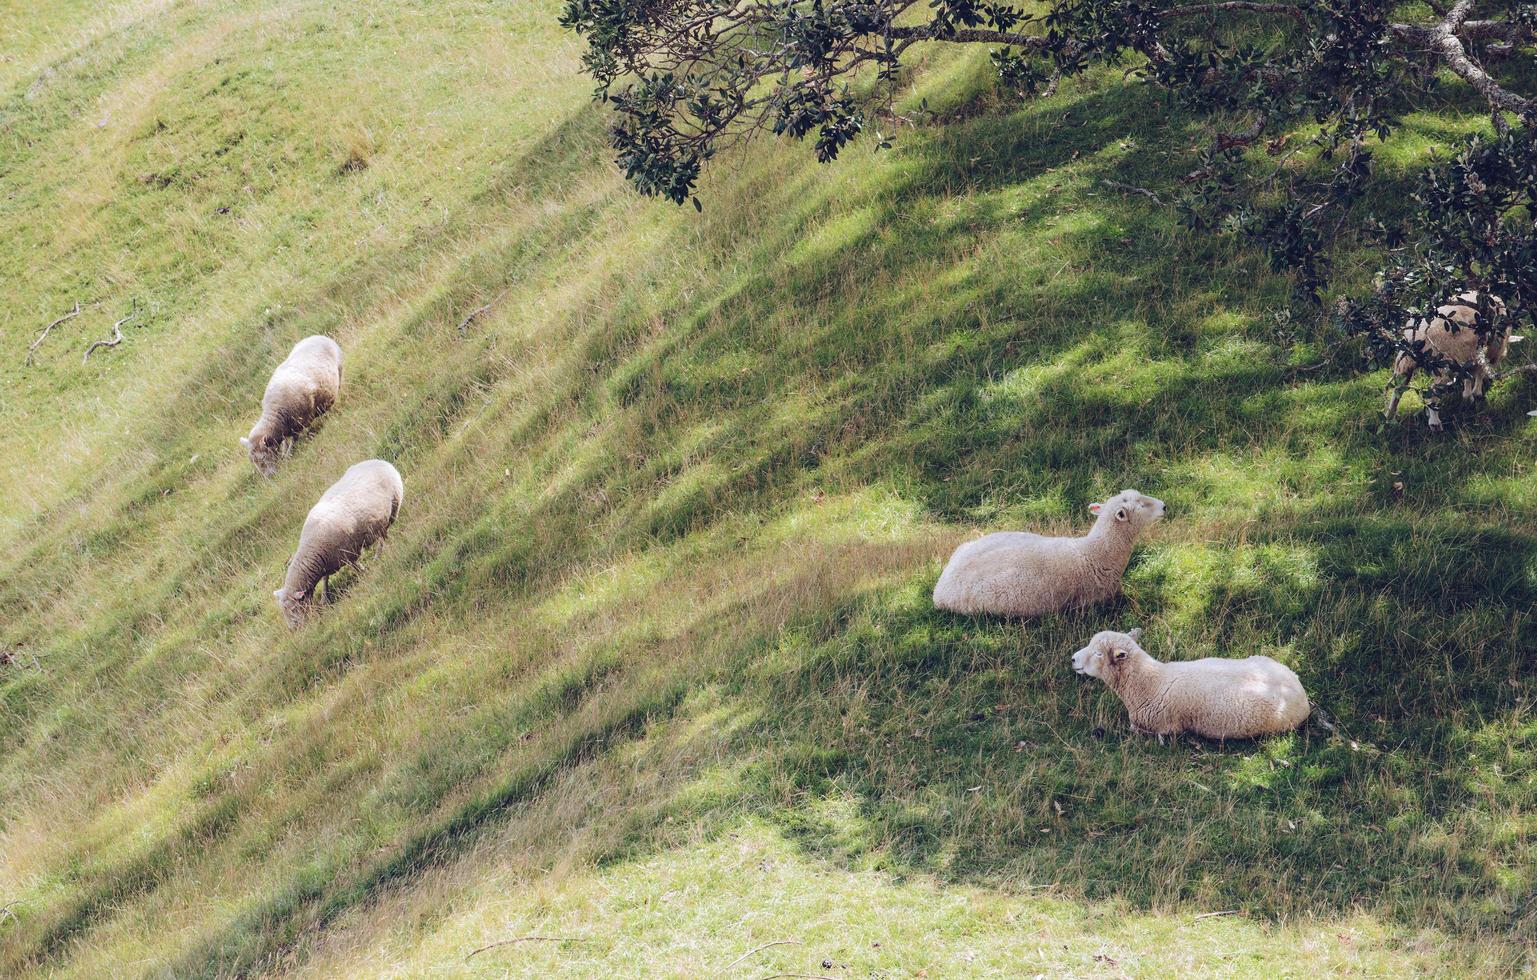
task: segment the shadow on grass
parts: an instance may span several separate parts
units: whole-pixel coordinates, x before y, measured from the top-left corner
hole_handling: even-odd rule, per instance
[[[1198,602],[1192,629],[1171,630],[1164,618],[1167,595],[1154,576],[1133,574],[1132,598],[1101,608],[1019,624],[957,618],[931,609],[928,576],[851,604],[834,618],[788,630],[767,671],[748,665],[750,701],[767,712],[754,740],[772,747],[752,771],[765,811],[811,853],[847,866],[922,873],[1005,888],[1054,886],[1054,893],[1163,911],[1238,908],[1265,918],[1302,918],[1365,911],[1412,928],[1435,927],[1464,940],[1513,941],[1513,957],[1534,937],[1529,887],[1537,868],[1520,827],[1534,800],[1527,768],[1537,751],[1530,711],[1531,647],[1517,636],[1537,594],[1531,580],[1537,549],[1530,537],[1443,521],[1315,519],[1304,513],[1249,540],[1306,549],[1317,562],[1316,600],[1299,608],[1262,580],[1220,579]],[[1337,737],[1314,730],[1262,743],[1216,744],[1185,740],[1165,745],[1132,734],[1114,695],[1069,671],[1069,653],[1097,629],[1146,626],[1160,658],[1269,652],[1294,664],[1313,698],[1340,721]],[[1416,576],[1408,567],[1428,553],[1439,557],[1438,570]],[[1204,611],[1226,608],[1224,620],[1205,620]]]
[[[926,595],[938,566],[911,570],[902,585],[857,596],[851,587],[790,618],[712,612],[663,684],[626,700],[653,649],[618,634],[595,667],[556,677],[507,670],[507,717],[434,717],[435,746],[393,771],[400,784],[375,803],[405,815],[382,858],[362,845],[300,868],[180,956],[175,973],[230,973],[276,962],[341,913],[461,850],[479,827],[514,806],[534,805],[551,775],[599,757],[650,719],[674,714],[688,685],[723,679],[758,720],[735,747],[749,769],[749,800],[811,852],[836,861],[994,884],[1051,883],[1066,894],[1155,908],[1240,907],[1279,918],[1364,908],[1468,938],[1529,936],[1532,912],[1521,897],[1537,875],[1522,828],[1537,795],[1523,776],[1537,743],[1526,717],[1537,546],[1527,505],[1492,514],[1467,503],[1472,482],[1523,457],[1513,409],[1463,439],[1479,452],[1445,452],[1410,428],[1382,439],[1370,431],[1371,384],[1350,379],[1292,380],[1265,321],[1288,293],[1258,257],[1181,237],[1162,211],[1100,191],[1106,179],[1143,184],[1178,178],[1159,146],[1189,140],[1193,126],[1141,92],[1085,93],[911,137],[852,190],[827,185],[835,173],[752,163],[698,225],[673,228],[664,239],[711,270],[701,291],[647,310],[643,291],[671,274],[666,253],[638,260],[634,306],[563,327],[566,356],[549,375],[545,407],[477,445],[492,460],[517,458],[552,481],[537,501],[494,489],[494,478],[436,491],[483,495],[472,519],[449,509],[400,535],[381,564],[401,583],[347,598],[356,611],[288,641],[230,697],[246,718],[336,683],[427,615],[470,621],[489,608],[559,596],[572,570],[701,538],[728,552],[732,517],[780,518],[820,498],[883,485],[925,520],[962,524],[1077,525],[1085,503],[1132,484],[1171,500],[1176,514],[1139,554],[1121,602],[1026,624],[960,620],[932,611]],[[1293,737],[1258,746],[1162,746],[1129,736],[1114,699],[1066,670],[1065,656],[1099,627],[1147,625],[1155,654],[1270,652],[1293,663],[1348,737]],[[151,443],[179,446],[181,419],[240,417],[225,390],[251,391],[284,336],[317,328],[457,234],[449,218],[414,242],[345,270],[280,325],[252,319],[236,332],[257,342],[207,371],[144,429]],[[467,279],[423,305],[394,339],[421,351],[454,341],[456,315],[538,262],[571,253],[623,205],[571,203],[520,243],[491,249]],[[505,383],[508,369],[490,360],[471,373],[430,372],[366,450],[427,468],[475,404],[469,391]],[[156,889],[164,876],[104,859],[80,873],[84,898],[39,927],[28,961],[54,959],[128,893]],[[525,180],[548,194],[599,150],[601,115],[582,111],[504,175],[478,208]],[[94,626],[93,681],[109,689],[145,656],[162,614],[131,596],[136,608]],[[182,471],[152,460],[103,547],[147,554],[177,505],[153,489]],[[46,534],[30,555],[50,559],[0,586],[0,602],[42,612],[88,563]],[[269,493],[199,544],[246,560],[264,552],[255,528],[285,503]],[[495,770],[533,722],[578,725],[509,775]],[[82,722],[74,744],[134,740],[155,713]],[[198,831],[152,853],[153,868],[196,863],[210,836]],[[54,705],[6,687],[5,713],[25,729]],[[257,836],[233,792],[211,834]],[[198,555],[171,567],[145,561],[143,577],[191,577]],[[316,822],[345,821],[363,804],[340,794]],[[854,820],[822,801],[854,799]],[[599,704],[588,730],[577,712]]]

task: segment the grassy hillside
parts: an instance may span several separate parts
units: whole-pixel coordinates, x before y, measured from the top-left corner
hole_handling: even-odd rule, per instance
[[[1289,291],[1258,256],[1179,233],[1163,210],[1101,183],[1169,184],[1195,128],[1152,96],[1092,78],[1023,108],[990,92],[984,54],[932,52],[905,85],[944,119],[822,168],[795,146],[720,161],[703,188],[704,214],[637,199],[607,164],[600,110],[549,0],[120,0],[114,3],[0,4],[0,630],[0,801],[0,975],[825,975],[1510,973],[1529,967],[1537,926],[1537,740],[1532,667],[1537,535],[1530,386],[1500,387],[1486,416],[1437,437],[1417,425],[1374,431],[1380,377],[1359,377],[1277,330]],[[1068,655],[1098,628],[1135,625],[1158,656],[1265,653],[1290,663],[1341,726],[1256,745],[1161,744],[1131,735],[1114,695],[1070,672]],[[927,596],[947,550],[981,528],[1086,526],[1088,503],[1130,485],[1166,499],[1171,515],[1138,550],[1118,603],[1025,624],[962,620],[932,611]],[[408,489],[388,551],[339,583],[345,596],[302,632],[287,632],[270,601],[308,506],[350,463],[376,455],[396,462]],[[271,368],[297,338],[333,334],[348,356],[342,400],[274,481],[260,479],[238,449]],[[1417,119],[1385,155],[1405,174],[1479,120],[1451,112]],[[120,347],[81,355],[131,311]],[[24,357],[42,328],[80,303],[83,310]]]

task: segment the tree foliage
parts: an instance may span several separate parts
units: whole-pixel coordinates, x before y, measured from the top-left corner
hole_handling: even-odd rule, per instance
[[[1175,207],[1193,228],[1248,235],[1266,246],[1276,268],[1292,273],[1299,293],[1316,303],[1329,283],[1332,257],[1344,239],[1381,245],[1388,257],[1375,295],[1336,307],[1342,326],[1367,337],[1369,351],[1381,360],[1407,353],[1444,380],[1426,394],[1443,395],[1469,370],[1403,339],[1402,324],[1469,288],[1499,295],[1509,312],[1479,317],[1479,332],[1537,320],[1537,142],[1537,96],[1528,90],[1537,67],[1537,4],[1500,0],[1402,3],[1389,0],[1228,0],[1170,5],[1164,0],[1057,0],[1027,5],[1018,0],[567,0],[562,22],[586,38],[585,66],[616,113],[610,137],[622,169],[643,193],[692,202],[701,170],[716,153],[761,131],[812,141],[818,160],[829,161],[861,133],[894,87],[905,53],[920,43],[987,44],[1001,81],[1027,97],[1055,90],[1060,80],[1102,65],[1119,66],[1128,82],[1154,85],[1208,120],[1211,132],[1175,197]],[[1409,207],[1378,215],[1369,204],[1374,149],[1406,116],[1459,90],[1488,111],[1492,129],[1425,173]]]

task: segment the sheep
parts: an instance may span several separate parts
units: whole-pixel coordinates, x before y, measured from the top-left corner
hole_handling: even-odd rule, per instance
[[[247,436],[239,438],[240,445],[248,451],[252,463],[262,475],[269,478],[275,475],[279,455],[284,445],[307,429],[318,417],[330,409],[339,393],[342,377],[342,355],[339,346],[330,337],[315,335],[299,341],[275,370],[265,390],[262,402],[262,414]]]
[[[1129,632],[1101,631],[1071,657],[1075,672],[1101,679],[1118,695],[1127,708],[1133,732],[1145,735],[1177,735],[1188,732],[1214,740],[1247,739],[1295,730],[1306,722],[1313,708],[1294,671],[1267,656],[1257,655],[1242,659],[1206,658],[1192,661],[1161,663],[1139,646],[1140,628]]]
[[[1027,532],[996,532],[959,546],[950,559],[934,587],[933,600],[937,608],[963,614],[989,614],[1024,617],[1091,604],[1117,595],[1137,535],[1166,514],[1164,502],[1129,489],[1102,503],[1091,503],[1089,510],[1098,517],[1092,529],[1084,537],[1050,537]]]
[[[354,464],[324,493],[305,518],[297,550],[288,563],[284,585],[273,593],[289,629],[298,629],[306,620],[316,583],[325,583],[331,574],[346,566],[356,566],[364,549],[377,541],[382,549],[388,531],[398,513],[403,497],[403,482],[398,470],[388,462],[375,459]]]
[[[1457,301],[1439,307],[1434,318],[1408,322],[1403,331],[1403,339],[1410,344],[1423,344],[1426,351],[1467,367],[1470,373],[1463,380],[1462,399],[1467,400],[1482,398],[1488,383],[1495,378],[1494,369],[1508,353],[1509,345],[1525,339],[1497,327],[1481,336],[1477,331],[1479,292],[1469,291],[1456,296]],[[1385,417],[1391,418],[1396,414],[1399,401],[1420,364],[1406,351],[1398,357],[1393,367],[1394,376],[1386,392]],[[1442,431],[1439,404],[1428,404],[1427,414],[1431,430]],[[1490,294],[1487,305],[1502,320],[1508,311],[1501,297]],[[1450,377],[1449,371],[1442,376]]]

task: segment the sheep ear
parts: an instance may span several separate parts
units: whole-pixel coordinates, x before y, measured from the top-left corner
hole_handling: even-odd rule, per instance
[[[1102,503],[1094,502],[1089,505],[1089,510],[1091,514],[1097,515],[1103,507]]]
[[[1140,638],[1143,632],[1139,626],[1130,630],[1128,634],[1134,641],[1140,641]]]
[[[239,437],[239,443],[242,448],[249,449],[251,444],[249,437]]]

